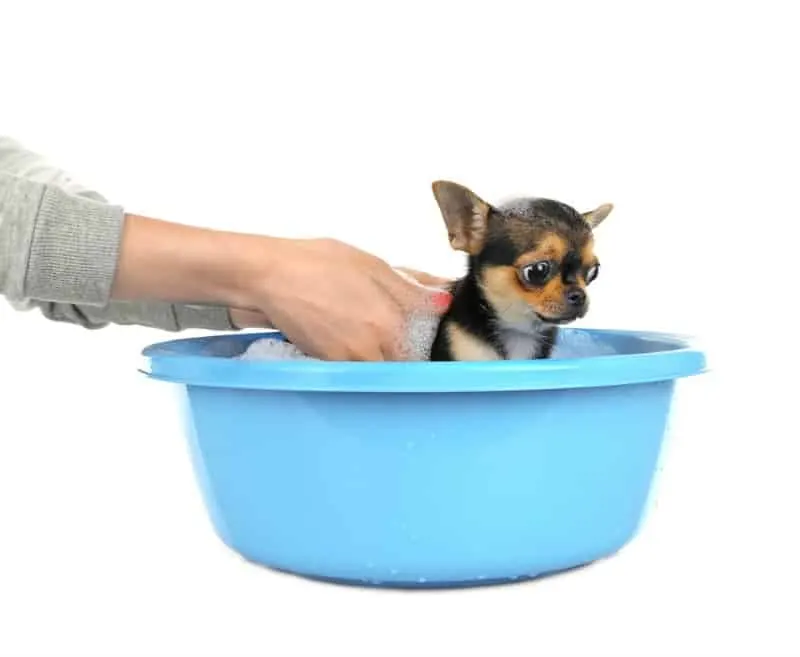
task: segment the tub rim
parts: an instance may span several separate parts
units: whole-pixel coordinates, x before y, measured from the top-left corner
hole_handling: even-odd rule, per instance
[[[198,350],[216,341],[231,342],[243,347],[261,338],[285,339],[279,331],[249,332],[174,339],[149,345],[140,352],[149,362],[149,368],[139,370],[151,379],[192,386],[273,391],[300,392],[418,393],[499,392],[592,388],[668,381],[704,373],[708,367],[704,353],[693,345],[690,337],[676,334],[649,331],[581,328],[566,328],[562,331],[574,331],[595,336],[617,336],[664,344],[669,348],[639,353],[590,356],[577,358],[522,361],[462,362],[335,362],[300,360],[244,361],[217,355],[197,354]]]

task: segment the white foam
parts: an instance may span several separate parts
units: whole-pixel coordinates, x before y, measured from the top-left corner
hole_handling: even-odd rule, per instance
[[[558,337],[550,358],[566,359],[611,355],[617,353],[615,349],[583,330],[577,329],[568,329],[559,331]]]
[[[409,318],[408,326],[405,335],[404,349],[407,361],[423,361],[428,360],[428,355],[434,339],[439,322],[439,316],[421,313]],[[310,360],[317,360],[299,351],[297,347],[290,343],[270,338],[265,338],[253,341],[244,352],[236,357],[241,360],[255,361],[266,360],[291,360],[295,359]]]
[[[552,358],[564,359],[610,355],[617,353],[612,347],[594,337],[590,333],[578,329],[560,330],[558,340],[553,350]],[[290,343],[270,338],[255,340],[237,359],[252,361],[275,360],[316,360],[302,352]],[[420,315],[411,318],[407,335],[408,360],[419,361],[427,360],[429,351],[438,325],[438,318],[434,316]]]
[[[249,361],[278,360],[317,360],[300,351],[297,347],[290,343],[277,339],[266,338],[253,341],[244,352],[236,358]]]

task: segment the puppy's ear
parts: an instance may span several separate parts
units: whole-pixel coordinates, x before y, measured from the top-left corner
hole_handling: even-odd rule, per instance
[[[447,181],[437,181],[432,184],[433,192],[442,214],[447,228],[451,247],[456,250],[463,251],[471,255],[477,254],[483,248],[491,206],[470,190],[456,183]]]
[[[584,219],[592,229],[596,228],[610,213],[613,209],[613,205],[609,203],[602,205],[595,209],[584,213],[582,215]]]

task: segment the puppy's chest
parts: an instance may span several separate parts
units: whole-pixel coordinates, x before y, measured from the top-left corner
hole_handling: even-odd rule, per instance
[[[499,328],[498,332],[498,336],[505,352],[505,357],[509,360],[524,360],[533,359],[538,352],[542,338],[540,334],[529,329],[525,330],[519,327],[511,326],[504,326]]]

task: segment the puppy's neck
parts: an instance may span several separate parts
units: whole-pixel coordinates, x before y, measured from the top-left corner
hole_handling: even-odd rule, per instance
[[[505,358],[509,360],[526,360],[541,357],[540,353],[546,341],[550,340],[550,330],[546,324],[537,319],[533,325],[529,323],[508,322],[499,317],[497,327],[498,336],[503,346]]]

